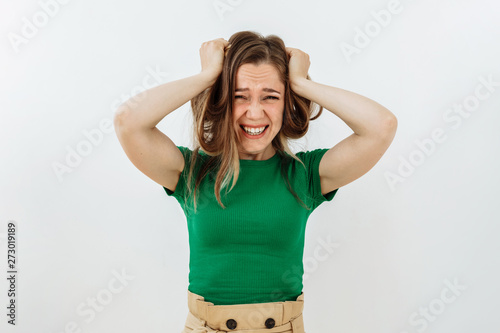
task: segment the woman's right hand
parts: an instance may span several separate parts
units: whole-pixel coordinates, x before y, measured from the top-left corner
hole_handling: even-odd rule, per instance
[[[215,80],[219,76],[222,71],[225,52],[228,48],[229,42],[222,38],[217,39],[205,42],[202,44],[199,51],[201,60],[202,71],[207,73]]]

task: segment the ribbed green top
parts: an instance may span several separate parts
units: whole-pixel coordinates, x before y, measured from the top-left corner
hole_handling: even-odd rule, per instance
[[[338,189],[322,196],[319,173],[319,161],[328,148],[295,153],[305,163],[306,169],[286,153],[289,162],[287,168],[291,184],[298,195],[312,210],[305,210],[288,189],[280,171],[282,157],[277,153],[267,160],[240,160],[240,174],[235,186],[226,196],[224,188],[221,192],[221,199],[226,208],[222,208],[217,201],[214,192],[215,174],[204,178],[197,196],[197,215],[192,208],[192,200],[185,206],[184,197],[186,191],[187,177],[192,150],[182,146],[177,146],[184,155],[186,163],[174,192],[167,188],[163,187],[167,194],[176,198],[186,215],[189,237],[190,255],[189,290],[204,297],[206,301],[219,305],[259,303],[295,300],[302,292],[304,238],[307,219],[313,210],[323,202],[332,200]],[[210,157],[200,150],[201,162]],[[199,171],[201,164],[197,163],[195,171]]]

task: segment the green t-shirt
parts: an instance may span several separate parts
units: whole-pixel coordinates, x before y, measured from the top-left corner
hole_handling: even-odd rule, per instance
[[[338,188],[322,196],[319,173],[319,163],[327,148],[295,153],[304,163],[307,169],[287,154],[291,161],[288,167],[289,180],[296,193],[311,210],[307,210],[300,204],[289,190],[281,174],[281,156],[277,153],[268,160],[240,160],[240,173],[233,189],[225,195],[225,187],[221,192],[221,199],[226,208],[222,208],[216,200],[214,189],[216,173],[210,174],[204,178],[197,193],[197,215],[193,212],[191,199],[185,206],[184,195],[187,190],[187,178],[192,150],[182,146],[177,146],[185,158],[185,166],[180,176],[174,192],[167,188],[163,187],[167,194],[176,198],[186,215],[188,229],[190,253],[189,291],[203,296],[206,301],[219,305],[259,303],[295,300],[302,292],[304,238],[307,219],[313,210],[323,202],[332,200]],[[203,162],[210,157],[202,151],[198,150]],[[197,162],[195,171],[199,171],[201,163]]]

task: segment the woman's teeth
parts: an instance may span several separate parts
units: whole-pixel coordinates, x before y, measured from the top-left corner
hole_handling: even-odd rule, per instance
[[[266,126],[259,128],[252,128],[243,126],[244,129],[248,134],[253,135],[258,135],[262,133],[266,128]]]

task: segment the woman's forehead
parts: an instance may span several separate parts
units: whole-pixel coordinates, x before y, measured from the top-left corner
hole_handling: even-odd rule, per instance
[[[262,64],[258,65],[252,64],[244,64],[239,67],[236,76],[236,90],[247,89],[251,89],[256,87],[260,89],[267,88],[277,90],[279,91],[283,89],[284,86],[280,79],[280,75],[275,67],[269,64]]]

